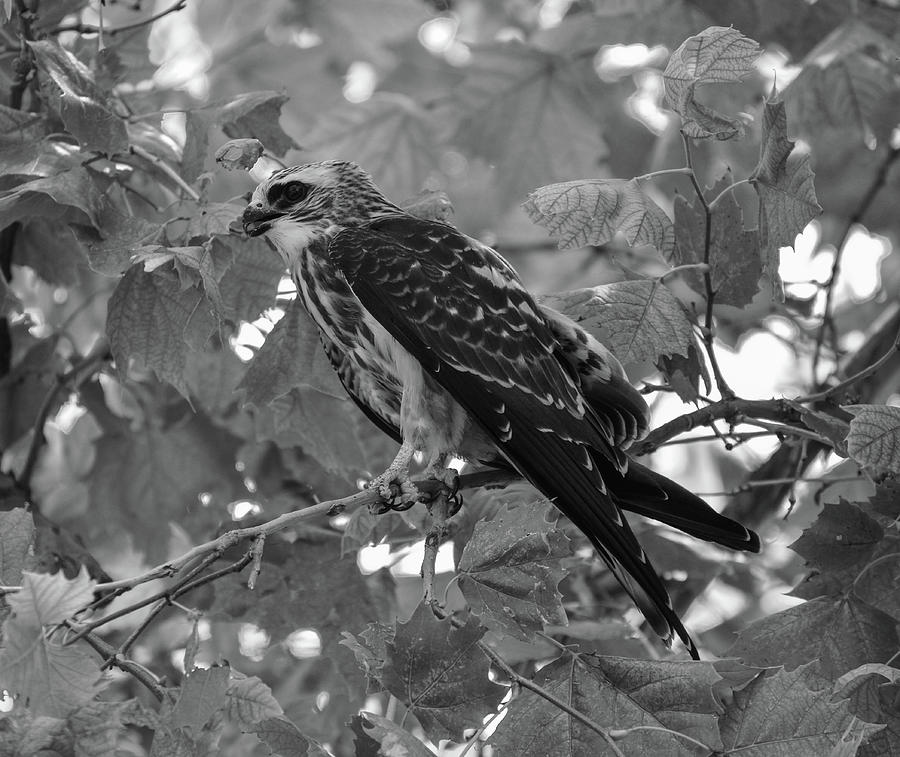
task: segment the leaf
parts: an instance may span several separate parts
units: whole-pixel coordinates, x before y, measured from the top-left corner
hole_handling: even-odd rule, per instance
[[[465,728],[480,724],[484,715],[494,711],[505,693],[505,688],[494,683],[488,678],[489,660],[476,646],[486,629],[471,615],[459,629],[449,619],[437,620],[428,606],[420,602],[409,621],[397,624],[394,639],[386,643],[387,655],[381,677],[382,684],[408,707],[432,739],[448,738],[459,740]]]
[[[258,139],[269,151],[277,155],[283,155],[290,149],[299,147],[294,140],[281,129],[279,122],[282,106],[289,99],[287,95],[270,91],[261,91],[242,94],[235,97],[219,109],[216,120],[221,126],[225,134],[233,139],[242,138]]]
[[[343,103],[321,115],[305,138],[305,148],[322,157],[350,159],[362,165],[374,178],[388,196],[407,197],[419,191],[431,171],[437,168],[436,159],[438,152],[432,115],[407,96],[379,92],[362,103]]]
[[[147,274],[138,266],[130,269],[121,280],[110,298],[108,308],[107,329],[111,350],[121,373],[126,372],[130,359],[136,359],[145,367],[154,371],[159,378],[169,382],[184,396],[189,396],[185,379],[185,365],[189,338],[199,347],[213,334],[215,323],[204,295],[196,288],[182,289],[173,273]]]
[[[204,726],[209,722],[215,713],[225,708],[227,701],[226,691],[229,682],[230,666],[214,666],[208,669],[195,669],[184,678],[178,699],[173,708],[171,715],[171,722],[175,727],[188,729],[196,737]]]
[[[85,168],[74,168],[56,175],[25,182],[0,194],[0,228],[28,217],[45,217],[68,223],[89,224],[99,228],[101,216],[108,204],[99,186]]]
[[[793,246],[796,237],[810,221],[822,212],[816,198],[809,154],[804,154],[788,160],[796,143],[787,138],[787,118],[784,104],[773,90],[764,107],[760,160],[749,178],[759,197],[759,234],[764,270],[773,281],[778,283],[779,249],[784,246]]]
[[[122,718],[136,703],[134,699],[129,702],[118,702],[96,701],[90,702],[80,707],[68,716],[68,725],[74,739],[74,752],[77,757],[104,757],[115,755],[121,737],[125,736],[125,730]]]
[[[160,228],[140,218],[123,214],[110,205],[102,209],[98,216],[96,228],[77,225],[72,227],[77,237],[87,252],[89,265],[94,271],[109,276],[118,276],[131,267],[133,251],[139,247],[159,240]]]
[[[356,757],[370,756],[375,757],[428,757],[433,756],[424,743],[392,721],[375,713],[363,712],[351,718],[349,725],[356,735]]]
[[[74,287],[80,283],[80,269],[88,263],[84,250],[75,238],[70,226],[42,219],[38,222],[30,221],[23,224],[16,241],[16,247],[14,253],[14,263],[30,266],[42,280],[50,284]]]
[[[821,664],[823,674],[833,679],[865,662],[890,658],[900,644],[895,621],[891,616],[854,596],[840,598],[820,597],[754,622],[739,633],[737,641],[729,650],[729,655],[739,657],[749,664],[761,667],[784,665],[788,670],[816,659]]]
[[[7,586],[18,586],[22,578],[22,572],[26,566],[28,557],[31,551],[34,537],[34,526],[31,513],[20,507],[6,512],[0,510],[0,584]]]
[[[244,138],[231,140],[217,149],[214,156],[215,162],[227,170],[244,170],[249,171],[263,154],[264,148],[261,142],[257,139],[248,139]]]
[[[106,97],[94,83],[91,72],[71,53],[63,48],[53,40],[29,41],[40,75],[39,80],[52,108],[58,112],[69,132],[77,138],[83,149],[108,154],[127,151],[129,142],[124,121],[105,106]]]
[[[687,136],[697,139],[713,137],[720,140],[743,136],[744,128],[741,120],[723,115],[697,101],[695,90],[699,85],[740,81],[751,69],[761,52],[758,43],[744,36],[734,28],[712,26],[686,40],[672,53],[663,75],[665,94],[668,105],[681,116],[683,121],[682,129]]]
[[[762,273],[762,263],[759,253],[759,231],[744,229],[742,213],[733,193],[729,191],[717,203],[711,213],[709,240],[709,253],[710,277],[716,303],[742,308],[749,304],[759,290],[759,283]],[[676,242],[671,262],[676,266],[706,262],[706,215],[698,201],[692,204],[681,195],[676,195],[674,209]],[[696,292],[703,294],[705,290],[703,274],[695,270],[687,270],[681,275]],[[706,193],[708,202],[719,196],[731,184],[729,172]]]
[[[900,407],[884,405],[849,405],[842,408],[854,414],[847,439],[848,451],[852,459],[864,466],[900,474]]]
[[[722,749],[717,726],[720,709],[712,694],[712,684],[721,679],[711,664],[682,661],[641,661],[624,658],[574,654],[564,656],[545,666],[534,677],[534,682],[595,722],[618,729],[646,726],[664,730],[636,731],[616,744],[629,756],[657,754],[678,757],[698,754],[697,750],[676,734],[683,733],[708,745],[711,752]],[[549,755],[611,755],[608,744],[596,731],[530,691],[522,689],[509,705],[507,717],[501,722],[491,742],[500,752],[530,757]]]
[[[657,362],[661,356],[678,354],[687,356],[694,342],[691,325],[680,304],[668,288],[656,281],[644,280],[631,280],[545,296],[540,302],[553,308],[579,323],[613,352],[622,363],[644,361]]]
[[[200,415],[196,415],[168,428],[150,426],[106,434],[96,444],[96,460],[90,483],[90,495],[94,509],[94,518],[86,528],[90,529],[92,539],[121,538],[122,529],[130,534],[137,549],[142,550],[150,561],[156,562],[168,556],[171,521],[199,537],[209,532],[225,513],[224,505],[247,492],[234,466],[238,441]],[[201,493],[209,494],[208,505],[201,504]]]
[[[680,355],[662,356],[656,365],[662,372],[679,397],[684,402],[696,402],[700,397],[700,379],[702,378],[707,393],[711,390],[712,382],[705,362],[701,357],[702,351],[694,339],[688,349],[687,357]]]
[[[293,757],[297,755],[318,755],[319,751],[313,751],[317,746],[313,740],[306,737],[289,719],[282,717],[268,719],[257,724],[252,731],[273,753]]]
[[[900,716],[895,705],[900,688],[896,680],[896,669],[880,666],[883,670],[859,675],[846,682],[842,678],[835,686],[835,698],[846,699],[849,703],[850,711],[859,718],[876,733],[869,733],[869,738],[861,750],[855,753],[862,757],[897,757],[900,753]]]
[[[68,580],[60,573],[53,575],[23,572],[21,591],[6,596],[12,613],[3,624],[4,647],[0,652],[0,687],[21,699],[33,715],[65,718],[73,709],[91,700],[102,688],[99,658],[81,642],[65,646],[45,629],[45,625],[59,623],[93,600],[92,585],[84,569],[75,580]]]
[[[284,316],[277,322],[248,368],[247,372],[237,388],[245,391],[246,402],[261,407],[297,388],[305,388],[346,402],[347,396],[328,360],[319,338],[318,331],[299,299],[295,299],[286,305]]]
[[[642,189],[637,179],[626,179],[570,181],[541,187],[530,194],[523,206],[532,221],[545,227],[551,235],[558,236],[560,248],[605,244],[620,232],[629,245],[649,244],[668,257],[671,253],[675,238],[672,222],[666,214]]]
[[[853,718],[846,700],[832,703],[832,690],[814,673],[814,665],[809,665],[790,672],[779,670],[761,674],[745,688],[735,692],[733,703],[719,722],[726,753],[739,754],[743,757],[796,757],[828,754],[831,748],[839,743]]]
[[[243,729],[252,731],[252,727],[266,720],[283,716],[283,710],[273,695],[271,689],[256,676],[237,678],[232,671],[232,679],[227,689],[227,714],[229,719]]]
[[[217,267],[224,270],[218,283],[223,305],[222,317],[234,323],[254,320],[265,310],[274,306],[278,283],[284,275],[284,264],[261,239],[243,239],[239,237],[215,235],[210,242],[210,250]]]
[[[818,518],[790,547],[805,559],[808,564],[822,571],[838,571],[850,568],[859,569],[869,561],[884,534],[883,528],[857,505],[842,499],[839,503],[826,503]]]
[[[566,54],[548,53],[513,41],[472,47],[472,61],[465,66],[465,80],[454,89],[447,107],[447,117],[459,122],[450,141],[495,167],[499,192],[498,203],[503,208],[510,206],[534,187],[584,174],[586,167],[596,166],[607,157],[608,151],[599,126],[601,104],[605,93],[588,61]],[[529,147],[528,160],[523,159],[521,148],[526,143]]]
[[[479,520],[460,558],[458,569],[460,589],[474,612],[490,625],[499,625],[505,632],[528,640],[535,630],[541,630],[544,623],[565,625],[566,617],[557,586],[566,574],[557,561],[570,554],[569,540],[548,521],[546,508],[521,506],[513,510],[503,508],[491,521]]]

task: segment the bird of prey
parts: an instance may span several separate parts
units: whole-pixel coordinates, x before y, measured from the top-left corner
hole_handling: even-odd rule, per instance
[[[622,513],[623,508],[668,524],[694,536],[740,550],[759,551],[758,535],[720,514],[679,485],[628,458],[624,450],[647,432],[649,411],[641,395],[630,384],[620,364],[606,348],[572,320],[535,302],[512,268],[496,251],[446,224],[413,217],[385,198],[367,173],[352,162],[326,161],[278,170],[256,188],[241,220],[250,236],[263,235],[286,262],[331,362],[350,396],[376,425],[402,443],[394,462],[371,483],[389,497],[392,483],[399,485],[405,501],[416,501],[407,469],[416,451],[424,453],[427,475],[449,483],[445,463],[450,456],[514,469],[553,502],[586,536],[668,646],[676,634],[696,659],[697,651],[662,582]]]

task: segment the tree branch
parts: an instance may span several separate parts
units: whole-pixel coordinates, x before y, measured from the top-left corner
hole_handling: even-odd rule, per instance
[[[76,32],[80,34],[104,34],[112,37],[125,32],[132,31],[153,23],[167,15],[185,9],[188,0],[177,0],[173,5],[143,20],[112,29],[107,29],[88,24],[75,23],[57,26],[49,32],[52,36],[64,32]]]

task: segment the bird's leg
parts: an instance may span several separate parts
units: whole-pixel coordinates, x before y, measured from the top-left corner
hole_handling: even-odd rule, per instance
[[[459,485],[459,474],[455,469],[446,467],[447,452],[438,453],[430,460],[423,473],[423,478],[435,480],[441,483],[445,491],[449,506],[448,518],[454,516],[459,510],[462,504],[462,498],[458,495]]]
[[[419,499],[419,491],[409,478],[409,468],[410,462],[416,450],[412,441],[404,440],[395,458],[384,472],[371,480],[366,488],[375,488],[388,505],[386,509],[376,508],[376,515],[385,512],[389,509],[404,510],[413,506]],[[394,504],[395,497],[391,485],[396,483],[400,489],[400,503]]]

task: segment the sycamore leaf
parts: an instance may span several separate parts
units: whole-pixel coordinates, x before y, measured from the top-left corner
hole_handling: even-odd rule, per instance
[[[187,353],[184,377],[192,399],[208,412],[215,415],[223,414],[238,401],[237,386],[244,375],[247,367],[228,346],[220,346],[214,349],[192,350]]]
[[[381,623],[369,623],[364,631],[355,636],[345,631],[341,633],[343,637],[339,643],[352,651],[358,665],[362,669],[366,676],[368,686],[367,693],[375,693],[384,690],[380,683],[383,673],[384,663],[388,655],[387,643],[393,640],[395,632],[394,628]]]
[[[851,752],[862,757],[897,757],[900,753],[900,713],[895,705],[900,691],[900,684],[897,680],[897,670],[884,665],[871,665],[872,670],[865,672],[861,668],[853,678],[842,677],[835,685],[835,699],[846,699],[851,712],[869,729],[868,738],[863,749],[857,752]]]
[[[102,214],[109,204],[97,183],[86,169],[79,167],[55,175],[26,182],[0,193],[0,227],[4,227],[18,220],[28,217],[49,217],[69,223],[88,224],[99,228]]]
[[[617,233],[621,233],[629,245],[649,244],[668,257],[671,253],[675,238],[672,223],[666,214],[642,189],[637,179],[625,179],[572,181],[544,186],[530,193],[523,206],[531,219],[547,229],[551,235],[559,236],[559,248],[606,244]]]
[[[84,250],[75,238],[71,226],[41,218],[38,222],[30,221],[23,224],[18,236],[14,254],[14,263],[31,267],[40,278],[47,283],[71,287],[78,286],[80,282],[80,269],[88,263]]]
[[[218,270],[222,271],[219,285],[223,306],[222,317],[234,323],[254,320],[267,308],[274,306],[278,283],[284,274],[283,262],[261,239],[249,239],[233,236],[215,235],[208,244]]]
[[[76,707],[92,699],[102,689],[99,659],[82,641],[65,647],[61,639],[51,635],[45,627],[59,623],[93,600],[92,585],[85,569],[75,579],[67,580],[61,572],[54,575],[25,572],[22,576],[20,591],[6,596],[11,613],[3,624],[2,635],[5,645],[0,652],[0,686],[22,700],[33,714],[64,718]]]
[[[275,698],[270,688],[257,677],[239,677],[232,670],[232,679],[227,688],[227,712],[229,719],[243,729],[250,730],[254,726],[266,720],[283,716],[283,710]]]
[[[389,196],[406,197],[418,192],[431,171],[436,167],[435,157],[438,152],[434,136],[435,128],[429,113],[407,96],[377,92],[373,97],[361,103],[344,103],[324,113],[316,122],[305,140],[305,146],[311,151],[323,157],[353,159],[373,175],[378,184]]]
[[[434,757],[424,743],[392,721],[374,713],[361,712],[351,719],[349,726],[356,735],[355,743],[357,756],[386,757]]]
[[[320,754],[327,757],[327,755],[316,742],[303,734],[297,726],[285,717],[277,717],[265,720],[255,725],[252,730],[257,736],[274,754],[296,756],[310,755],[316,757]]]
[[[759,197],[759,229],[760,247],[765,271],[774,282],[778,282],[779,251],[782,246],[793,246],[796,237],[810,221],[823,211],[816,200],[809,154],[804,154],[789,160],[795,144],[787,136],[787,117],[783,101],[779,100],[773,89],[773,95],[764,103],[763,132],[759,162],[749,178]]]
[[[255,356],[238,388],[244,390],[247,403],[262,407],[296,388],[304,387],[344,402],[347,396],[328,360],[319,338],[318,331],[298,298],[287,304],[284,315],[276,324]]]
[[[877,485],[875,493],[870,497],[869,502],[874,511],[886,516],[892,520],[900,517],[900,481],[888,479]]]
[[[534,187],[584,174],[587,167],[596,166],[607,157],[608,149],[602,137],[598,111],[605,92],[591,67],[575,56],[545,52],[517,42],[506,42],[472,47],[473,59],[465,66],[465,80],[453,90],[452,99],[447,105],[448,117],[460,119],[452,141],[495,167],[501,206],[508,207]],[[528,144],[528,159],[523,159],[521,146]]]
[[[542,668],[534,677],[535,683],[596,722],[618,729],[649,726],[656,730],[637,731],[616,743],[626,756],[661,755],[684,757],[698,754],[697,750],[676,734],[683,733],[707,745],[711,751],[722,750],[717,725],[720,708],[712,694],[712,686],[721,678],[711,664],[686,661],[642,661],[625,658],[575,654],[562,657]],[[612,755],[608,743],[595,731],[525,688],[509,704],[507,717],[500,723],[491,743],[504,754],[514,754],[523,757],[543,757],[550,754],[571,757],[583,755]]]
[[[178,699],[172,710],[171,721],[175,727],[188,729],[195,737],[210,720],[216,712],[224,709],[227,703],[227,691],[231,667],[225,666],[214,666],[208,669],[195,669],[184,678]]]
[[[688,355],[694,341],[691,325],[681,305],[669,289],[658,281],[644,280],[630,280],[549,295],[541,299],[542,304],[553,308],[579,323],[609,349],[623,363],[646,361],[656,363],[662,355]]]
[[[809,565],[821,571],[838,571],[850,568],[858,570],[869,561],[884,535],[884,529],[858,506],[841,499],[840,503],[826,503],[817,519],[790,547],[805,559]]]
[[[118,276],[130,268],[132,264],[131,259],[134,251],[141,246],[158,240],[161,233],[160,227],[137,217],[122,214],[110,204],[103,208],[98,216],[96,228],[77,225],[72,227],[87,252],[89,265],[94,271],[109,276]]]
[[[105,105],[107,98],[96,85],[89,69],[71,53],[63,48],[54,39],[28,42],[34,54],[35,61],[40,72],[39,80],[52,108],[58,112],[67,129],[79,142],[85,150],[108,154],[126,151],[129,143],[125,122]]]
[[[31,551],[34,537],[34,525],[31,513],[23,508],[16,508],[9,511],[0,511],[0,584],[7,586],[18,586],[22,579],[22,572],[26,566],[29,555]]]
[[[144,551],[150,561],[156,562],[167,557],[170,537],[170,521],[179,523],[185,530],[199,534],[207,533],[224,515],[224,505],[247,491],[233,465],[238,441],[199,414],[167,428],[148,426],[125,432],[114,431],[103,436],[96,443],[96,460],[90,483],[90,494],[96,517],[88,527],[96,539],[109,538],[123,530],[130,534],[136,548]],[[209,495],[206,507],[199,501],[202,493]]]
[[[557,586],[566,574],[557,561],[570,554],[569,539],[546,520],[547,508],[520,506],[513,511],[505,508],[489,521],[479,520],[461,556],[458,568],[459,586],[474,612],[490,625],[499,625],[504,631],[521,638],[528,638],[545,624],[566,624],[566,617]]]
[[[87,757],[104,757],[115,754],[120,738],[125,736],[125,729],[123,725],[123,715],[127,717],[129,711],[138,703],[134,700],[128,702],[93,701],[81,706],[69,715],[67,723],[73,737],[75,755]]]
[[[734,694],[734,700],[719,722],[726,754],[739,754],[743,757],[790,757],[826,755],[841,741],[853,718],[847,700],[832,702],[832,687],[814,672],[814,664],[790,672],[778,670],[761,674],[748,685]]]
[[[744,128],[740,120],[723,115],[697,101],[695,90],[699,85],[740,81],[751,69],[761,52],[758,43],[744,36],[737,29],[713,26],[687,39],[673,52],[663,75],[666,99],[669,105],[682,117],[684,133],[693,138],[714,138],[724,140],[743,135]]]
[[[242,205],[235,203],[216,203],[212,202],[185,211],[190,215],[185,235],[190,242],[194,237],[208,237],[214,235],[229,235],[231,225],[238,220],[243,209]]]
[[[694,339],[688,349],[687,357],[680,355],[662,356],[656,365],[662,372],[679,397],[684,402],[696,402],[700,397],[700,382],[702,378],[707,395],[712,387],[711,378],[705,361],[701,358],[702,349]]]
[[[109,300],[107,330],[111,349],[120,371],[124,373],[131,359],[135,359],[156,373],[159,378],[169,382],[184,396],[189,396],[184,375],[186,358],[189,342],[197,347],[202,346],[213,332],[215,325],[208,301],[197,288],[183,290],[174,274],[152,274],[144,272],[139,265],[129,270],[119,283]]]
[[[759,283],[762,273],[762,263],[759,253],[759,233],[756,229],[748,230],[744,228],[741,210],[732,192],[727,192],[712,210],[709,239],[709,260],[711,281],[716,303],[740,308],[750,303],[759,290]],[[676,195],[674,207],[676,245],[671,260],[673,265],[678,266],[705,262],[706,238],[706,215],[698,200],[694,205],[681,195]],[[682,276],[697,293],[705,293],[703,274],[695,270],[686,270]],[[706,193],[708,200],[715,198],[731,184],[729,172]]]
[[[848,405],[843,408],[854,414],[847,439],[848,451],[851,458],[861,465],[900,474],[900,407],[884,405]]]
[[[394,638],[386,643],[387,655],[382,672],[381,681],[384,687],[404,703],[416,717],[432,739],[448,738],[459,740],[465,728],[480,724],[484,715],[493,712],[505,693],[505,688],[494,683],[488,678],[489,660],[476,646],[486,629],[471,615],[459,629],[448,619],[438,620],[427,605],[420,603],[409,620],[397,624]]]
[[[823,673],[834,678],[867,661],[889,659],[900,643],[895,620],[891,616],[853,595],[847,597],[820,597],[764,618],[749,625],[739,634],[736,642],[729,650],[729,655],[739,657],[749,664],[765,668],[783,664],[788,670],[816,659],[822,665]]]

